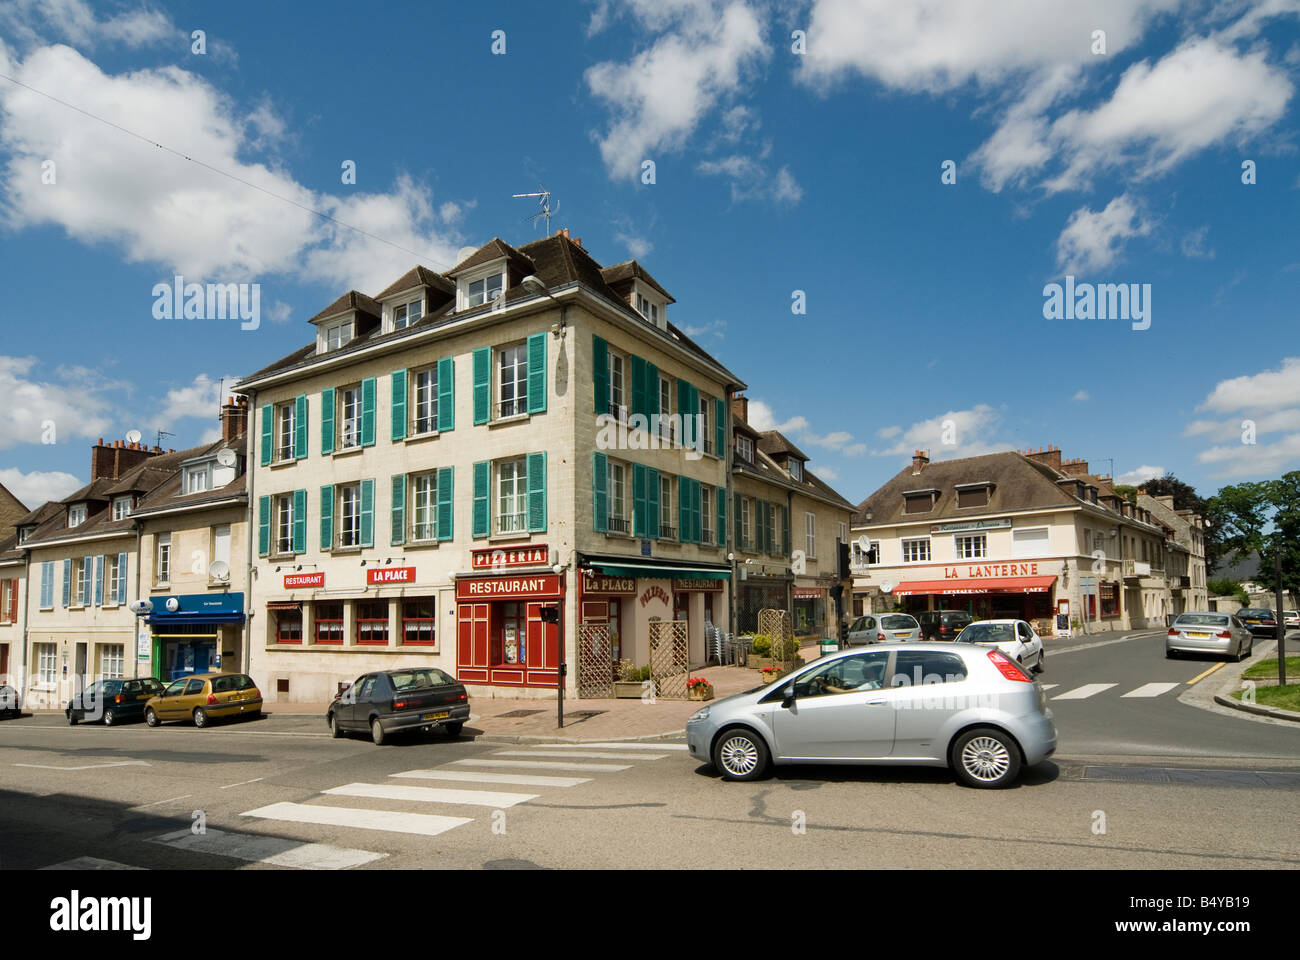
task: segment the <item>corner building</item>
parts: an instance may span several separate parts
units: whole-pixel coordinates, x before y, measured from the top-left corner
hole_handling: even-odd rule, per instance
[[[609,669],[621,658],[647,663],[652,620],[687,620],[691,665],[705,661],[705,621],[727,628],[730,574],[726,556],[730,396],[745,385],[666,319],[673,298],[635,260],[603,268],[564,230],[516,249],[496,238],[443,275],[417,265],[374,298],[351,290],[312,319],[316,340],[237,384],[255,414],[248,486],[253,523],[249,546],[251,672],[272,700],[320,702],[365,672],[419,663],[436,665],[485,696],[550,696],[558,683],[562,643],[568,695],[576,693],[579,625],[605,623],[615,641]],[[542,611],[559,605],[560,623],[543,622]]]

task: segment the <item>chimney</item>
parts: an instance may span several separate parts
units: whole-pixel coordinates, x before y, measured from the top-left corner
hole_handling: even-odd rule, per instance
[[[1088,462],[1078,458],[1063,461],[1058,469],[1063,475],[1074,477],[1083,477],[1090,474],[1090,468]]]
[[[748,425],[748,398],[741,394],[738,394],[732,397],[732,414],[734,418]]]
[[[580,237],[571,237],[568,228],[561,228],[556,231],[556,236],[561,236],[572,241],[577,247],[582,248],[582,241]]]
[[[1027,452],[1026,456],[1030,459],[1043,464],[1055,470],[1061,471],[1061,453],[1060,449],[1050,445],[1048,448],[1035,450]]]
[[[99,438],[96,444],[92,448],[91,480],[106,479],[118,479],[152,456],[162,452],[160,447],[151,451],[141,443],[124,443],[115,440],[111,446],[105,444],[103,438]]]
[[[916,450],[912,460],[912,476],[918,475],[922,472],[922,468],[931,461],[924,451]]]
[[[246,433],[248,414],[247,397],[241,397],[238,403],[232,395],[221,409],[222,440],[229,444],[236,438]]]

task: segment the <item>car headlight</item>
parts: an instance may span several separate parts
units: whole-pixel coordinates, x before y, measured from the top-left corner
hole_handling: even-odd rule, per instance
[[[710,711],[709,707],[705,706],[690,717],[690,721],[701,721],[708,718]]]

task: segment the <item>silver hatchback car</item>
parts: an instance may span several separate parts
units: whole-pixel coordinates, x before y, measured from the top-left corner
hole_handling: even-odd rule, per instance
[[[886,613],[860,616],[850,626],[846,636],[846,645],[858,645],[890,641],[923,640],[919,622],[910,614]]]
[[[951,768],[961,782],[974,787],[1004,787],[1015,781],[1021,769],[1048,759],[1056,749],[1057,733],[1041,686],[1001,651],[971,644],[907,642],[864,649],[850,649],[817,660],[778,682],[724,699],[701,709],[687,723],[688,750],[694,758],[713,765],[727,780],[753,780],[763,776],[769,766],[804,763],[931,766]]]

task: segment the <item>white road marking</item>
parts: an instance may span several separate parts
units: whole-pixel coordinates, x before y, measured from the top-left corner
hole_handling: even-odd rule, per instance
[[[264,780],[260,777],[232,784],[222,786],[220,789],[226,789]]]
[[[1180,683],[1166,683],[1152,682],[1130,691],[1122,695],[1123,698],[1150,698],[1158,696],[1181,685]]]
[[[570,787],[590,782],[590,778],[566,777],[444,770],[414,770],[390,775],[399,778],[429,779],[462,782],[489,783],[507,785],[532,786]]]
[[[1059,684],[1052,684],[1040,683],[1041,688],[1046,691],[1059,687]]]
[[[557,758],[566,757],[572,758],[576,757],[617,760],[652,760],[663,759],[667,754],[643,754],[620,752],[595,752],[575,753],[571,751],[555,750],[533,750],[529,751],[511,750],[494,751],[495,756],[532,756]]]
[[[208,828],[204,834],[196,835],[188,828],[153,838],[149,841],[189,852],[206,854],[293,868],[331,870],[347,869],[384,858],[386,854],[362,850],[337,847],[328,844],[306,843],[279,837],[234,833]]]
[[[83,856],[59,863],[40,868],[42,870],[143,870],[148,868],[132,866],[113,861]]]
[[[240,815],[280,821],[327,825],[431,836],[437,835],[472,821],[472,818],[466,818],[323,806],[286,802],[281,802],[246,812]]]
[[[1081,686],[1052,698],[1054,700],[1075,700],[1088,698],[1116,686],[1116,683],[1094,683]]]
[[[139,765],[150,766],[150,762],[133,760],[131,761],[124,761],[72,766],[65,766],[24,763],[15,763],[13,766],[56,770],[75,771],[132,765]]]
[[[626,742],[584,742],[582,743],[550,743],[534,745],[534,749],[569,749],[576,750],[603,749],[669,751],[686,751],[689,747],[685,744],[660,743]]]
[[[321,791],[325,794],[360,797],[486,806],[495,808],[510,807],[536,798],[536,794],[531,794],[424,787],[395,784],[375,784],[353,783]]]
[[[183,795],[129,808],[131,812],[147,809],[151,807],[176,801],[189,798],[193,795]]]
[[[614,772],[630,769],[629,765],[608,764],[600,763],[568,763],[548,761],[504,760],[489,760],[465,759],[451,762],[468,766],[495,767],[525,767],[534,769],[569,770],[584,772],[595,772],[599,771]]]

